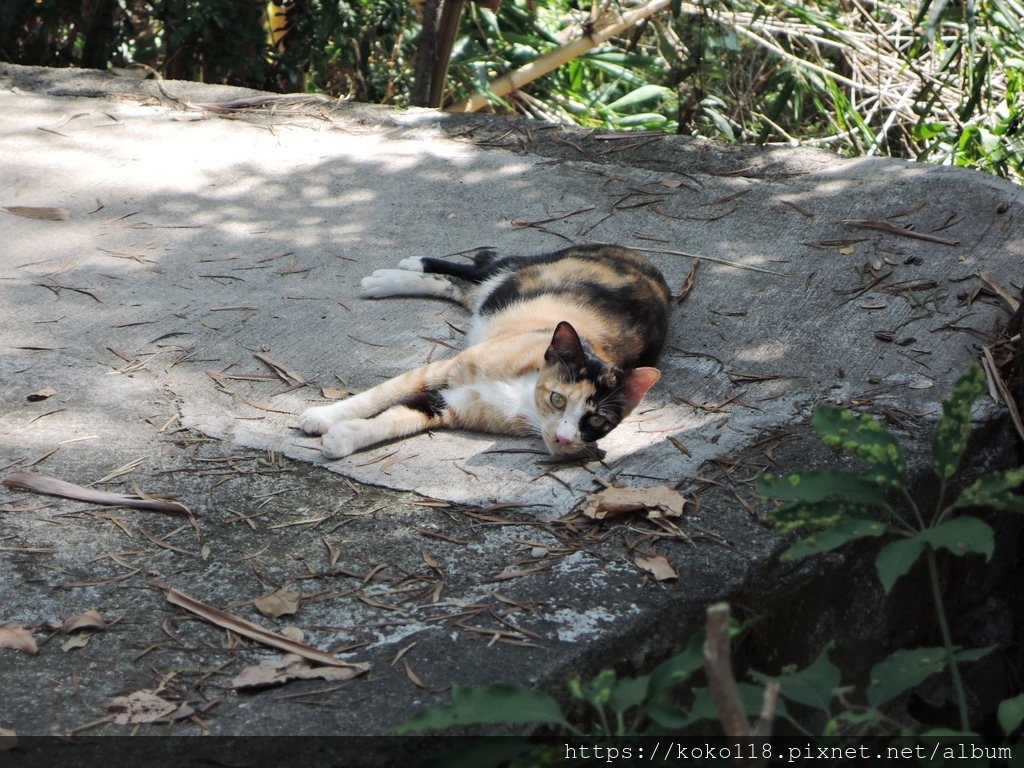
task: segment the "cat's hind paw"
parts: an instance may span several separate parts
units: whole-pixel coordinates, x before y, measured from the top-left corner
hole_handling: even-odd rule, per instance
[[[361,293],[364,298],[381,298],[395,296],[424,296],[455,299],[459,297],[459,289],[449,281],[443,278],[403,269],[378,269],[370,276],[363,278],[361,282]]]
[[[421,273],[425,271],[422,257],[403,258],[399,263],[398,268],[402,270]]]
[[[335,423],[336,420],[330,415],[330,406],[319,406],[310,408],[301,413],[298,419],[298,426],[300,430],[309,435],[322,435],[328,432]]]

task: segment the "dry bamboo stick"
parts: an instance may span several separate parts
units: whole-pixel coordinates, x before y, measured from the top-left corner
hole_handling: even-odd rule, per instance
[[[670,6],[671,0],[655,0],[647,5],[630,11],[606,27],[572,41],[511,72],[500,77],[490,83],[489,90],[494,96],[502,97],[573,59],[631,27],[640,21]],[[478,91],[472,94],[468,100],[451,105],[444,109],[451,112],[475,112],[488,103],[488,95]]]

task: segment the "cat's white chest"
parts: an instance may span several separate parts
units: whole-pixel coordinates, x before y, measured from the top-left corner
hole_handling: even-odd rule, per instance
[[[497,421],[532,420],[536,410],[534,399],[534,392],[536,385],[536,375],[531,375],[509,380],[492,380],[482,379],[455,385],[445,389],[443,395],[445,402],[460,412],[477,411],[480,416]]]

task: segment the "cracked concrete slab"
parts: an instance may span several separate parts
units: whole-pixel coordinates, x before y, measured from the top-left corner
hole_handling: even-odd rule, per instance
[[[695,618],[705,604],[762,577],[779,545],[735,500],[754,470],[706,483],[726,462],[771,435],[799,430],[817,403],[861,404],[923,427],[1005,311],[977,274],[1018,289],[1024,263],[1021,187],[969,171],[784,148],[733,148],[680,137],[605,135],[503,119],[300,102],[220,113],[185,103],[224,102],[252,92],[184,83],[157,85],[92,73],[0,66],[0,72],[0,207],[61,208],[63,221],[0,211],[0,375],[2,395],[0,466],[35,469],[77,482],[142,483],[148,491],[176,491],[199,515],[202,534],[135,512],[101,512],[5,490],[0,498],[0,620],[48,621],[102,604],[126,620],[92,641],[106,646],[88,662],[93,688],[66,704],[69,677],[39,692],[30,659],[1,652],[0,724],[44,734],[87,723],[125,683],[154,687],[136,658],[152,642],[167,669],[239,668],[236,651],[197,660],[197,642],[219,643],[216,631],[187,624],[194,641],[166,649],[160,621],[172,614],[154,583],[170,584],[221,607],[244,604],[272,585],[298,580],[307,594],[301,621],[313,643],[373,660],[375,673],[351,685],[373,703],[366,716],[341,708],[302,718],[266,696],[228,696],[210,711],[213,732],[385,732],[450,681],[490,682],[495,674],[549,687],[568,673],[626,661],[640,666],[678,641],[680,630],[657,629],[664,615]],[[468,320],[459,308],[432,300],[360,300],[359,278],[412,256],[442,256],[488,245],[504,253],[535,253],[589,240],[646,248],[676,290],[701,256],[692,292],[675,308],[660,382],[632,418],[605,441],[603,462],[550,464],[529,440],[451,432],[418,436],[331,463],[294,426],[296,413],[323,400],[324,389],[363,388],[458,348]],[[681,525],[698,545],[652,539],[644,547],[667,551],[681,578],[672,586],[649,583],[634,565],[628,540],[551,526],[600,481],[675,486],[705,503]],[[146,551],[143,574],[109,582],[127,572],[109,553]],[[444,572],[444,600],[399,603],[436,580]],[[412,642],[420,687],[391,658]],[[50,661],[69,675],[76,660],[49,647]],[[323,565],[334,546],[347,576]],[[987,399],[978,418],[999,418],[997,406]],[[34,402],[27,396],[48,386],[57,394]]]

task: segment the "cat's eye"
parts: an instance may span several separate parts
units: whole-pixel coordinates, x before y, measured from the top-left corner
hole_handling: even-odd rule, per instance
[[[550,396],[550,401],[552,405],[556,408],[560,410],[565,408],[567,404],[566,398],[561,394],[557,392],[552,392]]]
[[[606,425],[607,421],[607,418],[599,414],[592,414],[587,418],[587,422],[590,427],[596,428],[600,428]]]

